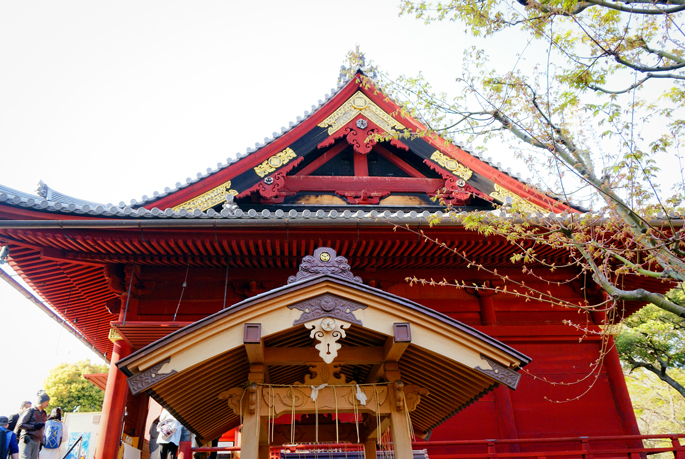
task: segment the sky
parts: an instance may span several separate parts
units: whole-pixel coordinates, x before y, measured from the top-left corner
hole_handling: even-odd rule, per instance
[[[447,22],[427,26],[412,17],[399,17],[399,0],[300,1],[117,1],[36,0],[31,2],[0,0],[0,184],[32,193],[40,179],[62,193],[97,202],[119,204],[161,190],[231,158],[294,121],[334,87],[347,52],[358,45],[368,58],[392,76],[423,74],[439,91],[456,92],[455,78],[460,75],[463,49],[475,43],[458,24]],[[23,399],[33,399],[49,370],[60,362],[88,358],[99,363],[100,359],[5,283],[0,281],[0,335],[4,341],[3,381],[0,385],[0,414],[12,414]],[[503,35],[490,42],[490,53],[502,66],[513,65],[525,43]],[[489,153],[526,175],[525,167],[512,164],[506,148],[493,145]],[[524,58],[518,65],[533,65]]]

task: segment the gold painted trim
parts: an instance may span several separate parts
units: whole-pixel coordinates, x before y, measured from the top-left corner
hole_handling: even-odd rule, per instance
[[[510,197],[513,203],[521,209],[527,212],[534,213],[539,213],[537,212],[546,213],[550,211],[534,204],[511,191],[504,188],[497,184],[494,184],[495,190],[494,192],[490,193],[490,196],[504,205],[506,197]]]
[[[118,331],[113,328],[110,328],[108,336],[108,339],[113,343],[123,340],[123,338],[118,332]]]
[[[469,180],[473,174],[472,170],[456,161],[456,160],[436,150],[431,156],[430,159],[444,168],[450,171],[455,175],[465,180]]]
[[[379,107],[360,91],[353,95],[334,112],[317,126],[324,128],[328,127],[328,134],[331,135],[340,129],[361,113],[387,133],[392,134],[398,133],[396,130],[402,131],[406,128],[391,116]]]
[[[230,189],[231,181],[228,181],[223,184],[203,194],[172,208],[172,210],[177,211],[184,209],[190,211],[197,209],[205,211],[226,200],[226,194],[231,194],[236,197],[239,193],[235,189]]]
[[[261,177],[264,177],[270,173],[275,171],[282,166],[288,163],[292,159],[296,158],[296,154],[291,148],[287,148],[282,151],[272,156],[254,168],[255,173]]]

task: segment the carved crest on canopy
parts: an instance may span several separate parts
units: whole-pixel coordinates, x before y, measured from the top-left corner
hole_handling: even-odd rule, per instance
[[[362,283],[361,278],[352,274],[347,259],[341,256],[337,256],[336,251],[328,247],[320,247],[315,250],[313,255],[304,256],[297,275],[289,277],[288,284],[312,277],[324,274],[343,278],[358,283]]]

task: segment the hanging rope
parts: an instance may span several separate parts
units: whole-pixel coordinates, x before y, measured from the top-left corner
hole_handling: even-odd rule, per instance
[[[58,355],[58,352],[61,340],[62,332],[65,326],[65,319],[68,313],[68,309],[70,302],[71,294],[72,292],[73,288],[74,287],[70,288],[66,306],[64,315],[63,316],[62,327],[60,328],[60,332],[58,337],[58,341],[55,355]]]
[[[227,264],[225,278],[225,284],[224,289],[223,304],[222,309],[225,309],[226,307],[227,290],[228,278],[229,269],[228,258],[226,261]]]
[[[126,324],[127,314],[130,298],[133,278],[135,273],[136,259],[135,254],[131,272],[128,289],[123,320],[123,325],[125,325]]]
[[[295,406],[294,391],[293,386],[290,386],[291,400],[291,444],[295,444]]]
[[[189,262],[188,260],[187,268],[184,281],[182,285],[182,290],[176,310],[173,319],[174,323],[181,304],[185,289],[187,286],[187,281],[189,269]]]
[[[335,414],[336,418],[335,420],[336,436],[336,443],[340,444],[339,440],[338,419],[338,401],[336,387],[332,386],[333,387],[335,402]]]

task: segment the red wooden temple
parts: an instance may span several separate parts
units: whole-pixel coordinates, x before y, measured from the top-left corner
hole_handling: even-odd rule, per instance
[[[597,376],[583,383],[563,385],[584,378],[600,353],[601,339],[563,324],[567,319],[596,331],[605,323],[602,314],[587,315],[499,292],[407,283],[408,277],[501,285],[502,279],[468,267],[471,260],[571,301],[600,302],[603,293],[571,267],[551,271],[535,266],[528,275],[509,259],[516,249],[500,238],[479,235],[446,218],[437,226],[428,225],[429,215],[445,216],[444,202],[457,212],[492,211],[513,201],[533,212],[576,212],[581,210],[545,195],[497,165],[438,138],[406,135],[425,130],[419,122],[405,115],[359,70],[298,121],[234,160],[130,204],[105,205],[61,194],[42,183],[36,196],[0,186],[0,245],[9,264],[76,335],[112,363],[108,377],[92,376],[95,383],[107,386],[96,455],[100,459],[116,458],[122,433],[142,438],[150,396],[168,409],[204,444],[244,421],[262,437],[243,457],[265,457],[264,421],[259,431],[259,405],[276,410],[268,401],[269,392],[313,377],[307,363],[319,359],[305,322],[326,332],[341,326],[348,336],[328,345],[341,344],[337,380],[387,392],[387,401],[377,394],[375,407],[353,413],[357,423],[386,420],[398,432],[403,429],[395,413],[406,409],[417,437],[414,449],[427,449],[430,457],[454,453],[478,453],[488,439],[489,453],[538,451],[542,455],[580,449],[569,438],[602,435],[613,449],[635,447],[639,433],[616,351],[611,347]],[[304,300],[324,302],[316,323],[298,317]],[[329,300],[360,307],[343,317],[340,307],[326,309]],[[303,441],[335,441],[317,432],[303,431]],[[651,279],[633,278],[633,285],[665,290]],[[359,410],[354,398],[344,402],[329,391],[328,400]],[[243,405],[235,401],[256,393],[267,399]],[[295,423],[314,419],[304,403]],[[370,427],[364,447],[367,455],[375,448]],[[563,264],[567,253],[550,251],[547,255]],[[312,278],[297,276],[319,262]],[[643,305],[625,303],[626,315]],[[327,264],[345,257],[334,273]],[[223,330],[224,338],[215,342],[214,328]],[[421,403],[400,406],[419,394]],[[399,432],[393,441],[410,448]],[[534,441],[547,438],[563,438],[551,444]],[[434,244],[420,234],[443,242]]]

